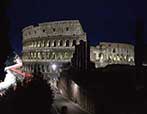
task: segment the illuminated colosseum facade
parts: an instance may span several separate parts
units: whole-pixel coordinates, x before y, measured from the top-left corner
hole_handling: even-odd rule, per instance
[[[116,43],[104,42],[100,42],[100,44],[95,47],[93,46],[91,47],[90,52],[91,52],[90,56],[91,62],[92,60],[95,64],[96,68],[100,67],[104,67],[110,64],[125,64],[132,65],[136,64],[134,62],[134,46],[130,44],[120,43]]]
[[[39,25],[35,26],[32,25],[27,27],[22,30],[23,36],[23,54],[22,58],[24,67],[24,71],[30,72],[33,73],[35,68],[40,70],[43,73],[44,77],[49,78],[51,74],[56,73],[54,72],[59,72],[60,68],[64,62],[65,63],[70,62],[73,55],[73,53],[75,49],[75,44],[79,44],[80,40],[86,41],[86,34],[83,30],[81,25],[78,20],[69,20],[65,21],[60,21],[50,22],[40,23]],[[54,71],[54,70],[51,66],[52,64],[56,64],[58,68],[58,70]]]

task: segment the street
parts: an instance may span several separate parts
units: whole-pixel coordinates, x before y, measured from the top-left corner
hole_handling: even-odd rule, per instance
[[[57,112],[59,112],[56,114],[62,114],[60,113],[61,109],[62,106],[66,106],[67,108],[67,113],[65,114],[91,114],[87,112],[86,113],[83,109],[82,110],[78,104],[76,104],[73,102],[65,98],[58,94],[55,96],[55,100],[53,106],[56,110],[57,108]]]

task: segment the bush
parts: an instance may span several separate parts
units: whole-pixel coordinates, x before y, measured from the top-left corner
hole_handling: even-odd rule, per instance
[[[50,114],[51,107],[53,102],[53,93],[49,84],[47,84],[47,81],[42,78],[41,74],[35,73],[34,76],[31,81],[27,83],[25,81],[22,86],[21,84],[18,85],[16,90],[15,91],[11,88],[7,91],[6,96],[3,96],[3,99],[6,99],[1,101],[3,101],[2,105],[3,103],[4,105],[4,101],[7,106],[8,111],[7,112],[7,113],[16,114]],[[6,114],[6,110],[4,113]]]

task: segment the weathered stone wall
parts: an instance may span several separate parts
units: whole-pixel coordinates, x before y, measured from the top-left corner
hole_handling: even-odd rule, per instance
[[[134,65],[134,46],[130,44],[120,43],[115,43],[101,42],[100,44],[95,47],[91,47],[91,53],[90,55],[91,61],[95,62],[96,67],[103,67],[110,64],[125,64]]]
[[[95,114],[95,109],[96,111],[95,106],[93,100],[90,96],[89,98],[88,92],[81,87],[77,85],[74,81],[71,80],[66,78],[67,77],[61,77],[58,83],[58,89],[59,87],[60,94],[69,99],[78,104],[85,110],[88,112],[93,113],[91,114]]]

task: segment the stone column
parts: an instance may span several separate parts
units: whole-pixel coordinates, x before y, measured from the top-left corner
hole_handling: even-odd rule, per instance
[[[69,46],[72,47],[73,45],[73,40],[70,40],[69,42]]]
[[[54,47],[54,40],[52,40],[51,43],[51,47]]]
[[[57,40],[57,47],[61,46],[60,45],[60,40]]]
[[[66,45],[66,40],[64,40],[63,43],[63,47],[67,46]]]

